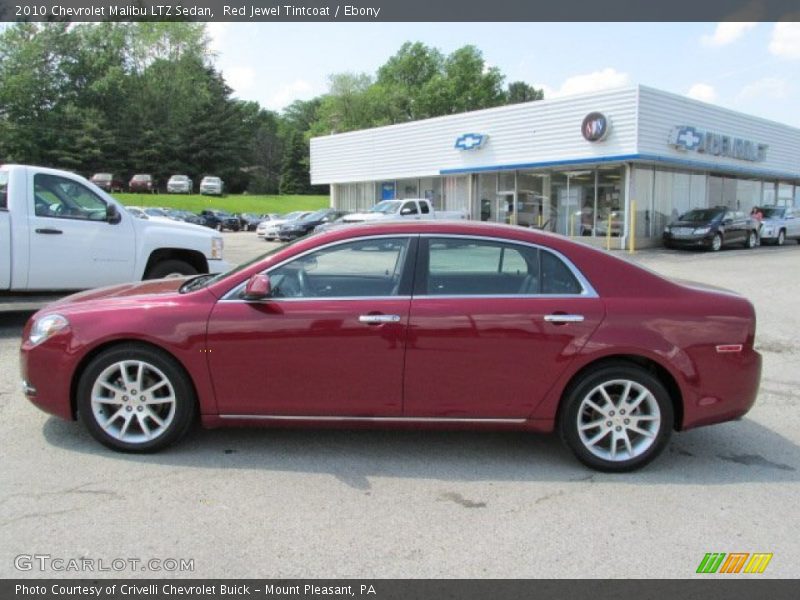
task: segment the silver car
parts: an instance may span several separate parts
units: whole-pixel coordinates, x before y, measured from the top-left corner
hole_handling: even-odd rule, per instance
[[[215,176],[206,176],[201,180],[200,187],[200,194],[205,195],[215,195],[220,196],[223,194],[224,184],[220,178]]]
[[[174,175],[169,178],[167,185],[167,193],[183,193],[190,194],[193,189],[193,182],[187,175]]]
[[[780,207],[772,206],[770,207],[762,207],[761,210],[763,217],[761,222],[760,237],[762,243],[773,244],[781,246],[789,239],[797,240],[800,244],[800,214],[796,213],[794,209],[790,207]]]

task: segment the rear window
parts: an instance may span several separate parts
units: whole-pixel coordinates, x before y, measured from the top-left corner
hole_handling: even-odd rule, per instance
[[[98,173],[93,176],[93,179],[97,181],[108,181],[112,179],[112,175],[108,173]]]
[[[138,181],[146,181],[151,180],[151,176],[142,174],[143,175],[134,175],[133,180]]]
[[[0,209],[7,209],[7,200],[8,178],[8,173],[5,171],[0,171]]]

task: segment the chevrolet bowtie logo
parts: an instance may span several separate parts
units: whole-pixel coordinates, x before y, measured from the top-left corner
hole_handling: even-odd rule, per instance
[[[671,132],[669,142],[672,145],[680,149],[691,150],[695,150],[699,148],[703,139],[702,135],[693,127],[683,126],[685,127],[675,127]]]
[[[455,148],[461,150],[473,150],[481,148],[486,142],[489,136],[485,134],[468,133],[460,136],[455,143]]]

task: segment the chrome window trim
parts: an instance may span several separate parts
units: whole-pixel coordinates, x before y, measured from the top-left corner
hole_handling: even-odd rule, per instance
[[[259,273],[268,274],[274,270],[279,268],[288,263],[301,258],[307,255],[327,248],[363,240],[382,239],[394,239],[401,238],[407,240],[410,244],[411,238],[420,236],[417,234],[404,234],[384,234],[350,238],[331,242],[312,248],[290,257]],[[334,297],[285,298],[271,298],[261,302],[307,301],[334,300],[344,299],[349,300],[392,299],[411,298],[408,296],[393,296],[351,296],[338,298]],[[223,295],[220,301],[239,301],[251,303],[253,302],[231,297],[239,293],[246,285],[247,281],[245,280],[231,289]]]
[[[582,288],[582,292],[578,294],[506,294],[484,295],[480,294],[470,295],[415,295],[414,298],[424,298],[428,299],[439,298],[561,298],[599,298],[599,295],[590,283],[570,259],[555,249],[535,243],[518,240],[512,240],[491,236],[483,236],[471,234],[445,234],[423,233],[420,238],[429,238],[471,239],[481,241],[489,241],[526,246],[542,251],[549,252],[561,260],[575,277]]]
[[[281,298],[274,298],[258,301],[250,301],[235,297],[246,285],[247,281],[238,284],[223,295],[220,301],[231,302],[241,302],[250,304],[276,302],[342,301],[377,300],[403,300],[424,299],[428,300],[479,299],[559,299],[582,298],[599,298],[599,294],[570,259],[560,252],[552,248],[531,242],[488,236],[469,234],[455,234],[416,233],[412,234],[384,234],[350,238],[332,242],[310,249],[286,259],[261,272],[266,274],[290,262],[317,251],[343,244],[361,240],[407,238],[410,242],[411,237],[428,238],[443,238],[498,242],[526,246],[550,253],[560,259],[577,279],[583,290],[580,294],[507,294],[433,295],[429,294],[405,296],[359,296],[337,297]]]

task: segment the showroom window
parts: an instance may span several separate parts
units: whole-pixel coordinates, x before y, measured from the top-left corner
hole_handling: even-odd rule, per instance
[[[317,298],[374,297],[393,296],[398,294],[404,262],[409,243],[408,238],[377,238],[344,243],[317,251],[294,260],[269,272],[272,288],[272,298]]]

